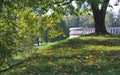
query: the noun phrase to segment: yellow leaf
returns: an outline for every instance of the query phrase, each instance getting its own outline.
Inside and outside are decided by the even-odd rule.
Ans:
[[[26,70],[26,67],[22,67],[22,70]]]

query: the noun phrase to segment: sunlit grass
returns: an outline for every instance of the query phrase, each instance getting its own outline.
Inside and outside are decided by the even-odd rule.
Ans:
[[[15,67],[7,72],[2,74],[3,75],[119,75],[120,73],[120,35],[106,35],[104,36],[81,36],[80,38],[68,39],[60,41],[59,42],[49,43],[46,46],[45,44],[41,46],[37,47],[36,47],[32,50],[31,50],[27,53],[23,53],[25,54],[32,57],[33,55],[37,55],[37,57],[28,61],[27,61],[20,65]],[[25,57],[23,56],[24,57],[14,58],[16,59],[20,59]]]

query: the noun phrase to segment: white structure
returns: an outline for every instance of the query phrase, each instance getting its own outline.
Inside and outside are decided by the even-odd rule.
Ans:
[[[70,37],[70,38],[77,37],[81,36],[79,35],[84,35],[92,33],[96,32],[95,31],[95,29],[93,28],[87,28],[77,27],[73,27],[75,28],[70,28],[70,35],[69,33]],[[120,34],[120,27],[109,27],[111,28],[107,28],[107,31],[112,34]]]
[[[83,31],[83,28],[81,27],[74,27],[76,28],[71,28],[69,29],[70,31],[69,35],[71,36],[68,38],[80,37],[78,36],[82,35]]]

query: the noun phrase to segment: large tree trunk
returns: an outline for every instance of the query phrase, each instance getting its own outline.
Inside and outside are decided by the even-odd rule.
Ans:
[[[107,30],[105,26],[105,19],[107,6],[109,2],[109,0],[107,0],[106,3],[106,5],[101,6],[101,10],[99,7],[100,6],[93,3],[91,3],[91,5],[93,13],[95,25],[94,24],[95,29],[95,33],[98,34],[108,34]]]
[[[105,12],[101,12],[98,10],[93,10],[94,15],[93,13],[94,17],[95,26],[94,24],[95,29],[95,33],[100,34],[104,34],[108,33],[105,26]]]

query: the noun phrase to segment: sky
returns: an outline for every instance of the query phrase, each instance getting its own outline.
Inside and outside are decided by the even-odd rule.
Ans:
[[[118,15],[118,11],[120,10],[120,3],[119,1],[119,5],[115,6],[113,5],[118,1],[116,0],[110,0],[109,4],[113,6],[113,8],[108,7],[107,11],[108,10],[109,11],[113,10],[111,11],[115,13],[115,15]],[[54,10],[50,9],[49,10],[46,15],[50,15],[53,11]],[[72,2],[72,3],[75,7],[76,9],[77,4],[76,6],[75,1]]]
[[[114,6],[114,4],[118,3],[117,0],[110,0],[109,4],[113,6],[113,8],[108,7],[108,10],[112,11],[110,10],[114,11],[113,12],[117,14],[120,9],[120,1],[118,6]],[[76,7],[77,6],[74,0],[72,3],[76,9]]]
[[[117,16],[119,9],[120,11],[120,2],[119,5],[115,6],[113,5],[118,1],[116,0],[110,0],[109,4],[113,6],[113,8],[108,7],[108,11],[109,10],[111,9]]]

